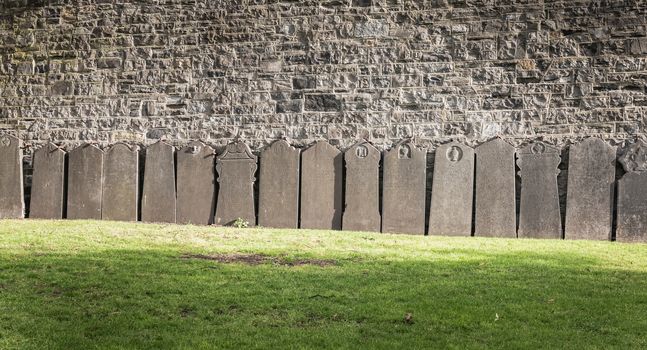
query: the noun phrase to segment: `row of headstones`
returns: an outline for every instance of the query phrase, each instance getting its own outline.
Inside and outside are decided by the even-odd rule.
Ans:
[[[218,157],[211,147],[196,141],[179,150],[161,141],[147,147],[141,203],[138,202],[139,165],[138,148],[119,143],[104,151],[92,145],[83,145],[69,152],[67,182],[67,218],[136,221],[141,204],[141,221],[228,225],[239,219],[266,227],[328,229],[424,234],[425,216],[429,216],[428,234],[439,235],[562,238],[562,231],[557,182],[561,150],[539,141],[531,143],[519,151],[501,139],[494,139],[474,149],[456,142],[443,145],[436,149],[430,211],[425,214],[426,152],[405,140],[383,154],[366,141],[359,142],[343,153],[327,142],[320,141],[302,152],[281,139],[261,152],[259,182],[259,211],[256,217],[253,188],[258,159],[243,142],[230,143]],[[590,138],[570,148],[565,238],[609,240],[612,233],[616,149],[600,139]],[[645,145],[641,142],[632,145],[620,160],[627,172],[618,184],[616,238],[621,241],[644,241],[647,236],[647,157]],[[65,175],[65,152],[52,143],[34,152],[30,217],[56,219],[63,218]],[[24,213],[20,140],[6,134],[0,138],[0,218],[20,218]],[[519,221],[517,230],[515,195],[515,153],[520,170],[521,184]],[[381,213],[379,179],[381,161],[383,180]],[[345,186],[342,178],[345,163]]]

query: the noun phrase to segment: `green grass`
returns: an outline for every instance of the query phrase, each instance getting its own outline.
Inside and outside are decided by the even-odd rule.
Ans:
[[[0,221],[0,349],[209,348],[457,348],[647,348],[647,245],[606,242],[427,237],[348,232],[224,228],[83,221]],[[181,257],[187,254],[216,255],[226,253],[264,254],[275,258],[267,263],[252,265]],[[336,264],[329,266],[302,264],[304,259],[334,260]],[[405,314],[411,314],[411,322],[405,322]]]

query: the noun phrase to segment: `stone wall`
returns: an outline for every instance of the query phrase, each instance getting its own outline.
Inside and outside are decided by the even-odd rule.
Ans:
[[[7,130],[33,146],[50,140],[70,148],[87,140],[104,144],[120,141],[146,145],[162,137],[177,145],[196,138],[218,147],[240,135],[256,150],[277,138],[286,137],[299,147],[324,137],[345,148],[362,136],[384,149],[401,139],[412,137],[417,144],[431,147],[454,139],[474,146],[498,134],[517,146],[537,137],[560,146],[593,134],[617,143],[643,134],[647,107],[647,2],[642,0],[611,1],[459,0],[329,0],[323,1],[267,0],[4,0],[0,6],[0,130]]]

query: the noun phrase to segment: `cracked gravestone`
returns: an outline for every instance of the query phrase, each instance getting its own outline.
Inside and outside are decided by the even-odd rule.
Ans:
[[[213,148],[198,141],[194,141],[178,151],[177,156],[177,222],[185,224],[189,223],[199,225],[205,225],[212,224],[215,208],[215,153]]]
[[[474,152],[472,148],[456,142],[452,142],[441,146],[436,149],[433,179],[431,203],[429,218],[429,235],[460,236],[471,236],[472,228],[473,200],[474,172]]]
[[[426,151],[418,148],[410,142],[402,142],[396,144],[393,148],[384,154],[383,167],[383,191],[382,214],[382,232],[395,233],[418,234],[423,235],[425,227],[426,166]]]
[[[526,238],[545,238],[560,239],[562,230],[557,181],[557,176],[559,172],[558,166],[561,161],[559,149],[540,141],[536,141],[521,149],[517,154],[517,164],[520,169],[519,175],[521,179],[520,208],[518,236]]]
[[[341,230],[343,183],[343,153],[326,141],[319,141],[301,153],[301,194],[300,227],[308,229],[330,229]]]
[[[496,138],[478,146],[475,150],[476,157],[475,188],[476,192],[475,199],[475,236],[506,237],[516,237],[515,173],[515,148],[500,138]]]
[[[345,208],[342,223],[343,230],[352,231],[368,231],[379,232],[381,227],[381,219],[379,209],[379,166],[381,155],[379,151],[367,141],[364,140],[357,143],[345,152],[344,156],[346,167]]]
[[[616,147],[611,146],[601,139],[592,137],[570,147],[569,156],[565,230],[565,239],[571,239],[610,240],[612,229],[616,152]]]
[[[24,217],[24,198],[22,164],[22,141],[12,135],[0,135],[0,219],[15,219]]]
[[[67,219],[101,219],[102,207],[102,177],[104,156],[104,152],[95,145],[85,144],[74,149],[68,153],[69,160],[68,165],[67,206]]]
[[[258,225],[266,227],[281,228],[298,228],[298,223],[300,150],[293,147],[285,140],[277,140],[261,153],[260,158],[259,191],[259,202]]]
[[[141,204],[141,220],[145,222],[153,222],[176,223],[176,201],[175,178],[174,147],[160,140],[154,144],[146,148],[145,166]]]
[[[254,226],[256,221],[256,217],[254,203],[254,192],[253,188],[257,166],[257,158],[251,151],[247,145],[242,142],[229,143],[225,150],[221,155],[217,157],[216,166],[218,177],[219,188],[215,219],[215,224],[220,225],[230,225],[235,223],[237,219],[241,219],[249,225]]]
[[[139,154],[137,146],[131,147],[123,143],[117,143],[109,148],[104,154],[103,186],[102,205],[102,219],[106,220],[125,221],[137,221],[138,217],[138,197],[139,175]]]
[[[29,217],[41,219],[63,219],[64,194],[65,152],[52,143],[49,143],[34,152],[33,159],[33,169],[31,195]]]
[[[618,182],[617,215],[616,241],[623,242],[647,242],[647,145],[641,141],[631,144],[619,160],[626,172]]]

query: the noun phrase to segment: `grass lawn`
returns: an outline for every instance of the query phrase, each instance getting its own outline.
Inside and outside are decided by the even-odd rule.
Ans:
[[[647,348],[647,245],[581,241],[427,237],[367,233],[296,230],[245,229],[84,221],[0,221],[0,349],[191,348],[458,348]]]

